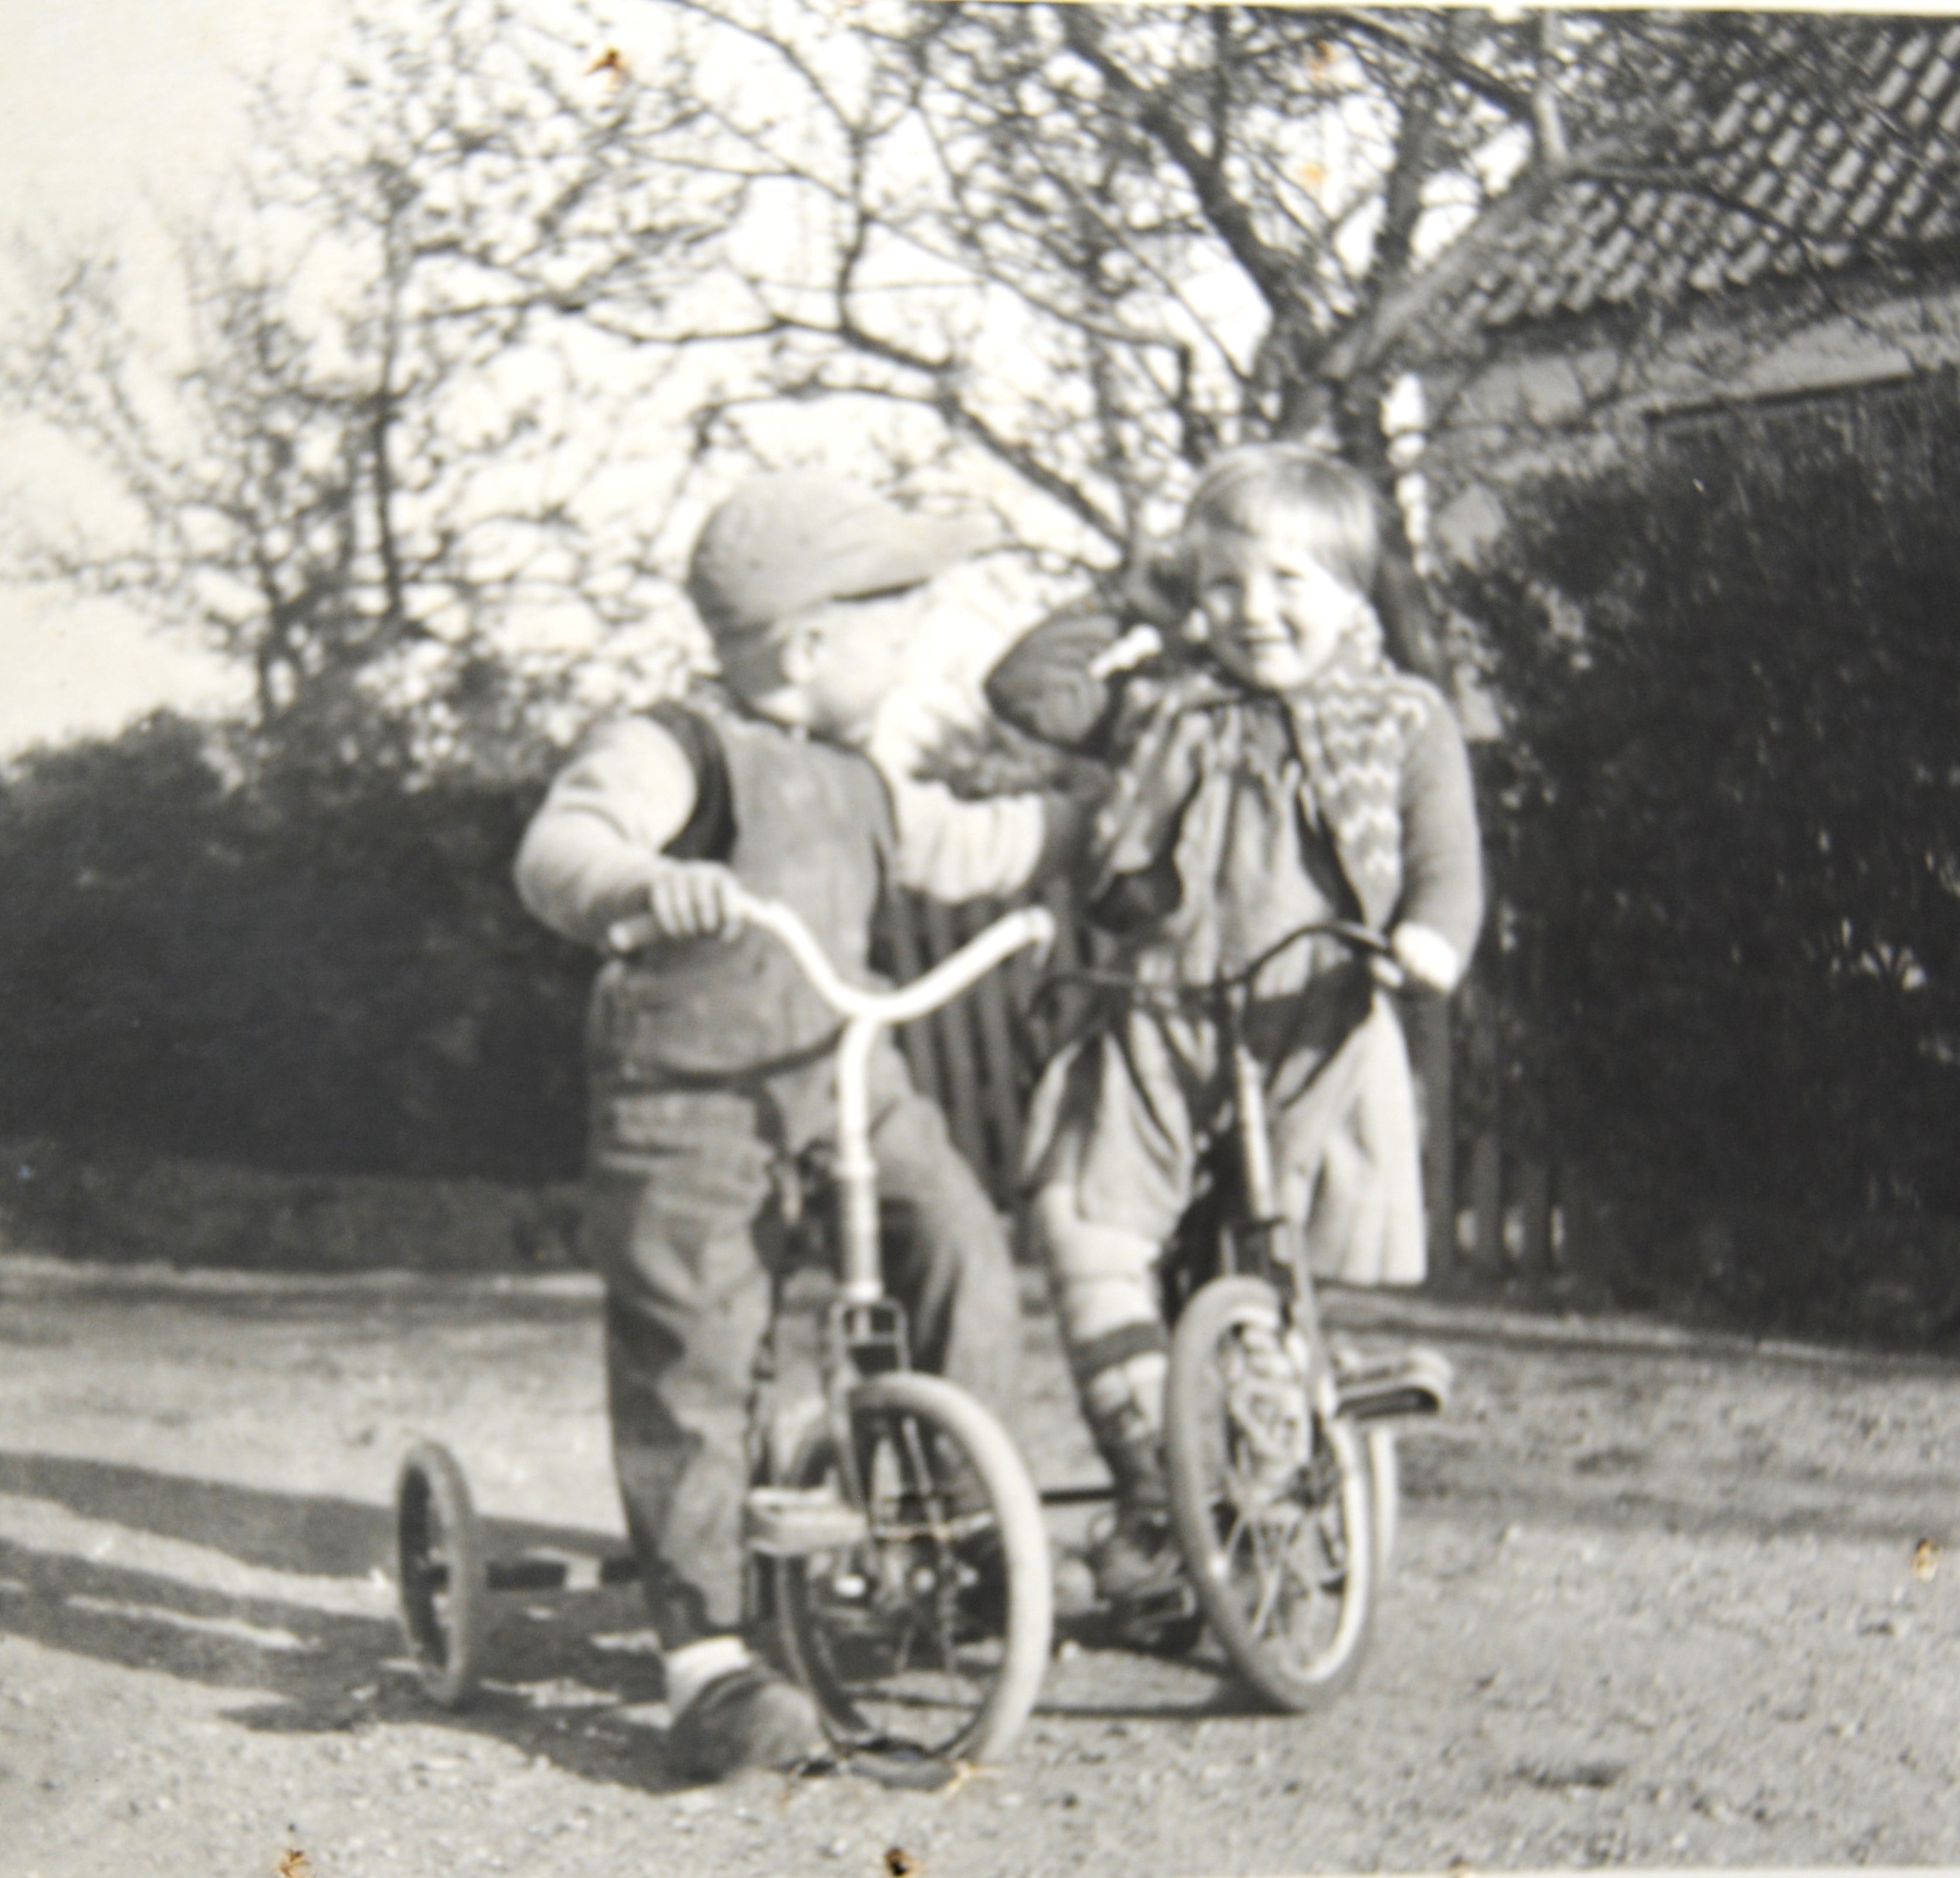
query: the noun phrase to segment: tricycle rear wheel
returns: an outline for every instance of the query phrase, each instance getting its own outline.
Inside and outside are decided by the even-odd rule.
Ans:
[[[402,1621],[418,1678],[431,1698],[447,1709],[463,1707],[476,1691],[488,1622],[488,1566],[466,1476],[453,1454],[441,1444],[425,1440],[412,1446],[400,1464],[396,1488],[398,1590]]]

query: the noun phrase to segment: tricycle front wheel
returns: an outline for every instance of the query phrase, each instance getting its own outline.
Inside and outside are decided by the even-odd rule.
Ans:
[[[994,1417],[957,1386],[934,1377],[901,1372],[869,1377],[851,1389],[848,1417],[857,1476],[863,1488],[863,1535],[834,1549],[775,1561],[775,1613],[788,1665],[816,1699],[829,1732],[845,1751],[976,1762],[1005,1755],[1036,1699],[1049,1654],[1052,1622],[1052,1571],[1039,1498],[1014,1446]],[[826,1424],[812,1430],[791,1467],[789,1487],[845,1492],[835,1439]]]
[[[1173,1336],[1165,1396],[1165,1454],[1172,1516],[1180,1548],[1204,1616],[1237,1672],[1256,1692],[1279,1708],[1297,1711],[1319,1706],[1352,1682],[1372,1631],[1378,1515],[1365,1440],[1346,1418],[1324,1416],[1316,1408],[1298,1338],[1289,1331],[1277,1292],[1262,1279],[1228,1275],[1204,1285],[1185,1307]]]

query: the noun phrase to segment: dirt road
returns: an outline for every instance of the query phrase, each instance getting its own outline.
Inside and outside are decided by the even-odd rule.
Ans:
[[[1408,1447],[1405,1537],[1360,1683],[1325,1716],[1291,1720],[1237,1713],[1211,1669],[1065,1644],[1017,1757],[951,1792],[896,1793],[846,1778],[686,1789],[663,1761],[658,1677],[632,1596],[599,1591],[511,1605],[481,1709],[452,1719],[426,1707],[404,1672],[383,1566],[393,1466],[412,1431],[438,1435],[463,1455],[501,1545],[536,1540],[601,1553],[619,1529],[604,1450],[595,1293],[584,1281],[289,1280],[96,1272],[0,1258],[0,1873],[270,1874],[296,1849],[318,1878],[385,1874],[880,1873],[897,1848],[931,1874],[1157,1873],[1598,1864],[1960,1861],[1960,1550],[1928,1581],[1910,1569],[1917,1541],[1960,1542],[1960,1367],[1748,1347],[1621,1326],[1349,1298],[1335,1310],[1367,1341],[1413,1326],[1456,1362],[1461,1388],[1448,1424]],[[1048,1321],[1031,1316],[1027,1437],[1046,1482],[1090,1478]]]

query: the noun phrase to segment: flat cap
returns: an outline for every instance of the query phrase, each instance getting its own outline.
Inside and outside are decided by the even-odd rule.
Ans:
[[[909,513],[855,482],[807,470],[769,474],[743,485],[710,515],[694,548],[687,583],[689,594],[706,626],[718,636],[754,633],[824,602],[860,598],[918,584],[943,571],[987,544],[991,532],[984,523],[930,517]]]

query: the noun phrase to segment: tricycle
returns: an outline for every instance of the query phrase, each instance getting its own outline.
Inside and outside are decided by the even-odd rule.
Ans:
[[[844,1020],[835,1055],[838,1138],[829,1172],[835,1204],[803,1208],[818,1256],[838,1278],[820,1342],[819,1393],[791,1414],[757,1412],[745,1523],[749,1629],[772,1634],[783,1665],[809,1689],[841,1753],[975,1762],[1005,1755],[1035,1705],[1051,1650],[1054,1594],[1043,1507],[1108,1498],[1106,1485],[1036,1488],[1013,1444],[992,1415],[953,1383],[908,1367],[903,1315],[883,1283],[867,1077],[872,1046],[881,1030],[939,1009],[1017,951],[1050,946],[1054,918],[1039,906],[1010,912],[907,987],[880,991],[845,983],[789,908],[743,895],[739,915],[779,939]],[[1271,1705],[1303,1710],[1347,1685],[1360,1664],[1397,1521],[1396,1426],[1443,1408],[1449,1377],[1440,1357],[1416,1349],[1368,1361],[1328,1344],[1316,1303],[1301,1228],[1278,1205],[1260,1068],[1240,1034],[1249,987],[1272,957],[1316,933],[1386,956],[1373,933],[1336,922],[1295,932],[1245,970],[1201,988],[1144,987],[1117,974],[1074,972],[1054,979],[1207,1010],[1218,1023],[1233,1070],[1233,1122],[1208,1198],[1179,1236],[1180,1284],[1166,1386],[1164,1438],[1174,1526],[1195,1601],[1179,1630],[1188,1645],[1208,1624],[1236,1672]],[[435,1702],[460,1708],[479,1685],[495,1593],[562,1587],[569,1569],[562,1558],[488,1557],[462,1467],[439,1443],[413,1445],[396,1479],[398,1582],[402,1617],[418,1677]],[[600,1561],[599,1583],[632,1582],[637,1562],[623,1556]],[[646,936],[628,922],[614,944],[628,949]]]

